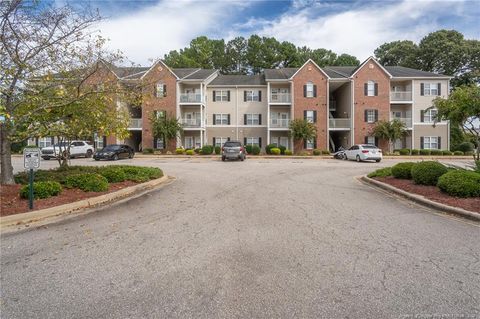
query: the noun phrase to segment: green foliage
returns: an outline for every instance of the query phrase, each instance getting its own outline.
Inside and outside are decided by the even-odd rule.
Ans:
[[[215,146],[214,150],[216,155],[222,154],[221,153],[221,147],[219,146]]]
[[[434,149],[432,150],[431,151],[431,155],[438,156],[439,156],[443,155],[443,151],[442,150],[438,150]]]
[[[293,155],[293,154],[292,150],[286,149],[285,151],[285,155],[289,156]]]
[[[394,66],[401,66],[413,68],[418,68],[417,58],[418,50],[418,46],[414,42],[407,40],[402,41],[395,41],[386,43],[375,49],[374,53],[379,62],[383,65]]]
[[[155,137],[159,138],[163,138],[166,142],[168,145],[170,141],[176,138],[179,134],[183,133],[183,126],[175,116],[168,116],[168,114],[164,114],[164,116],[157,116],[154,112],[150,118],[150,120],[152,127],[152,133]]]
[[[461,197],[480,197],[480,174],[476,172],[469,171],[463,170],[452,170],[441,176],[438,180],[437,186],[444,192],[452,196]]]
[[[317,128],[314,123],[311,123],[304,119],[295,119],[290,122],[289,128],[290,130],[290,136],[295,140],[304,140],[302,141],[308,140],[315,139],[317,135]]]
[[[276,144],[268,144],[267,146],[266,144],[265,150],[266,154],[270,155],[271,154],[270,150],[273,148],[276,148],[277,147]]]
[[[275,148],[271,148],[270,151],[272,155],[279,155],[281,154],[281,150],[279,148],[273,147]]]
[[[455,151],[454,150],[453,155],[459,156],[463,156],[464,154],[464,152],[460,151]]]
[[[261,151],[260,147],[256,145],[253,145],[252,148],[252,154],[255,155],[259,155]]]
[[[245,149],[248,155],[249,154],[253,154],[253,146],[251,145],[247,145],[246,144]]]
[[[215,148],[211,145],[204,145],[202,148],[202,155],[209,155],[213,153],[214,149]]]
[[[419,149],[419,154],[422,155],[427,156],[431,155],[431,150],[427,149],[421,149],[420,151]]]
[[[185,152],[186,151],[182,148],[177,148],[176,150],[176,154],[184,154]]]
[[[442,155],[448,156],[453,155],[453,152],[452,152],[448,150],[443,150],[442,153]]]
[[[278,148],[280,149],[281,153],[281,155],[285,155],[286,147],[282,145],[279,145]]]
[[[65,186],[69,188],[77,188],[87,192],[100,192],[107,191],[109,185],[107,179],[101,175],[97,174],[89,173],[83,173],[81,174],[74,174],[67,177],[65,181]]]
[[[438,181],[438,178],[447,172],[447,168],[439,162],[433,161],[424,161],[416,164],[412,167],[411,172],[413,180],[416,184],[429,185],[436,185]]]
[[[108,166],[104,168],[100,170],[99,169],[99,174],[106,178],[109,183],[116,183],[126,181],[127,177],[124,171],[121,167],[112,166]]]
[[[143,154],[152,154],[154,153],[154,149],[152,148],[144,148],[142,151]]]
[[[190,156],[195,154],[194,150],[189,149],[187,150],[186,150],[185,154],[187,155],[191,155]]]
[[[404,156],[409,155],[410,155],[411,151],[410,149],[400,149],[399,152],[399,154]]]
[[[376,123],[371,132],[372,135],[380,139],[386,139],[389,143],[389,151],[392,152],[394,143],[395,141],[404,137],[407,133],[406,127],[405,123],[397,119],[390,121],[385,121],[381,120]]]
[[[458,145],[456,150],[461,151],[465,153],[466,152],[473,151],[475,147],[473,143],[469,142],[464,142]]]
[[[35,199],[41,199],[59,195],[62,191],[62,187],[59,182],[51,181],[42,181],[38,182],[33,182],[33,194]],[[29,190],[30,188],[28,184],[23,186],[20,190],[20,197],[28,199],[29,197]]]
[[[118,165],[124,172],[126,176],[126,180],[137,182],[145,182],[149,180],[159,178],[163,176],[163,172],[161,169],[152,167],[145,167],[126,165]]]
[[[394,177],[400,179],[410,179],[412,178],[411,171],[413,167],[416,164],[413,162],[402,162],[404,163],[399,163],[395,165],[391,168],[391,172]]]
[[[421,152],[417,149],[412,149],[411,151],[411,155],[419,155],[420,153]]]
[[[325,149],[326,150],[323,150],[321,151],[322,155],[330,155],[330,151]]]
[[[195,148],[194,151],[196,154],[200,154],[202,150],[201,148]]]
[[[391,167],[388,167],[384,168],[378,169],[373,172],[369,173],[367,176],[371,178],[378,177],[385,177],[392,176],[392,169]]]
[[[322,154],[322,151],[318,149],[314,149],[312,153],[314,154],[312,155],[318,156]]]

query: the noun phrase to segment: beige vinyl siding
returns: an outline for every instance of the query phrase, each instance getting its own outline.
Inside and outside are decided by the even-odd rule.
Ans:
[[[449,85],[449,80],[439,80],[434,78],[432,79],[420,79],[414,80],[414,90],[413,94],[414,96],[413,115],[414,123],[421,123],[421,110],[424,110],[432,106],[432,101],[438,96],[421,96],[421,83],[441,83],[441,93],[440,97],[444,98],[448,97]]]
[[[448,125],[438,125],[434,127],[431,125],[414,125],[414,149],[420,149],[420,138],[426,136],[441,136],[441,150],[449,150],[448,132],[449,133]]]

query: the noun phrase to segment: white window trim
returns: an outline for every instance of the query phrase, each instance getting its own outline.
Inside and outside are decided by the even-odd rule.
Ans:
[[[367,144],[375,145],[375,137],[373,136],[367,136]]]
[[[306,97],[309,98],[313,98],[314,96],[314,86],[313,82],[310,82],[310,81],[306,83]]]
[[[438,136],[424,136],[423,139],[424,140],[423,145],[423,149],[432,150],[437,150],[438,148]],[[436,146],[437,147],[432,147],[432,144],[435,144]],[[428,140],[428,148],[427,145],[427,138]],[[436,140],[433,143],[432,139]]]
[[[375,96],[375,82],[370,80],[367,83],[367,96]]]
[[[247,90],[246,93],[246,102],[258,102],[259,100],[259,91],[253,90]]]
[[[215,123],[212,123],[216,126],[221,125],[228,125],[228,118],[229,114],[225,113],[215,113]],[[224,122],[226,123],[223,123]]]
[[[215,137],[215,143],[214,147],[219,146],[219,147],[223,147],[224,143],[228,141],[228,137]]]
[[[310,139],[312,140],[307,140],[306,145],[306,149],[309,150],[314,149],[315,145],[314,144],[314,139]]]
[[[228,102],[228,91],[230,90],[215,90],[215,101],[218,102]]]
[[[164,95],[164,83],[162,82],[157,82],[156,85],[156,92],[155,90],[156,97],[163,97]]]
[[[425,83],[424,81],[424,96],[438,96],[438,83],[427,82]],[[432,91],[435,91],[435,94],[432,93]],[[428,89],[427,87],[428,85]]]
[[[314,123],[315,118],[314,113],[314,111],[312,110],[307,110],[306,113],[306,118],[307,122],[312,123]]]
[[[375,110],[373,109],[368,109],[367,112],[367,123],[375,123]]]
[[[247,120],[246,123],[247,126],[256,126],[260,125],[260,113],[246,113]],[[250,116],[250,120],[249,118]]]
[[[255,146],[253,145],[259,146],[259,137],[246,137],[247,141],[246,145],[248,145]]]
[[[51,137],[42,137],[38,138],[38,147],[41,148],[48,147],[52,145],[51,141]]]
[[[429,110],[425,110],[424,113],[423,118],[424,116],[424,122],[427,123],[433,123],[434,121],[434,119],[438,113],[438,110],[436,109],[427,109]],[[433,116],[432,113],[435,113]],[[427,119],[428,117],[428,121]]]

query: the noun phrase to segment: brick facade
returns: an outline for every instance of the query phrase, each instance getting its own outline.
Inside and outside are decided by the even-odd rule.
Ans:
[[[143,100],[142,107],[142,116],[143,120],[142,127],[142,148],[154,148],[154,142],[150,120],[151,116],[153,116],[154,111],[165,111],[168,117],[177,117],[176,112],[176,78],[168,68],[162,63],[158,62],[145,75],[143,79],[143,92],[142,96]],[[166,96],[158,97],[155,96],[155,90],[157,82],[160,82],[164,84],[166,88]],[[174,150],[176,146],[176,139],[170,141],[166,147],[167,150]]]
[[[354,76],[354,140],[352,144],[361,144],[365,143],[365,137],[370,135],[371,131],[375,124],[376,123],[367,123],[365,120],[365,110],[372,109],[378,111],[378,121],[383,120],[388,121],[390,117],[390,81],[389,76],[373,59],[369,59],[357,72]],[[373,81],[378,85],[377,96],[366,96],[364,90],[364,85],[369,81]],[[380,140],[378,146],[384,150],[388,150],[388,141]]]
[[[328,144],[327,113],[327,86],[328,80],[326,76],[312,61],[304,65],[293,78],[294,95],[293,99],[294,103],[294,119],[304,119],[304,111],[316,111],[316,118],[317,136],[315,148],[322,149],[328,149]],[[304,97],[304,86],[308,82],[312,82],[316,88],[316,97]],[[302,150],[304,145],[302,141],[295,141],[295,152]]]

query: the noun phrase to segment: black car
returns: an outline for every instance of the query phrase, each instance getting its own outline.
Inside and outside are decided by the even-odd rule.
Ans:
[[[127,145],[123,144],[111,144],[113,145],[108,145],[102,149],[95,152],[94,156],[92,157],[97,161],[98,161],[102,159],[109,160],[117,160],[123,158],[133,158],[135,152],[133,148]]]

